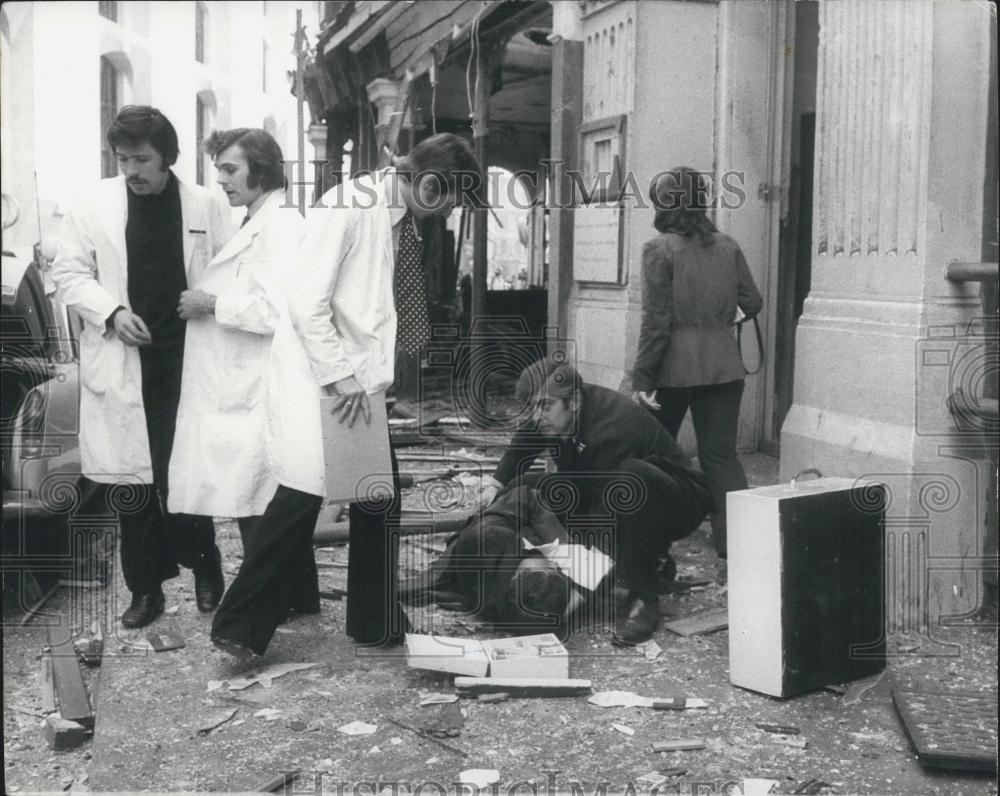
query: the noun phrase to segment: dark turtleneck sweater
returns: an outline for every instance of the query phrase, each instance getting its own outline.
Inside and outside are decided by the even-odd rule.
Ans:
[[[143,347],[143,354],[175,352],[184,347],[185,322],[176,314],[180,295],[187,287],[183,248],[184,231],[178,182],[171,171],[166,187],[160,194],[138,195],[128,188],[128,214],[126,228],[126,242],[128,277],[128,294],[132,309],[146,324],[152,336],[152,345]]]

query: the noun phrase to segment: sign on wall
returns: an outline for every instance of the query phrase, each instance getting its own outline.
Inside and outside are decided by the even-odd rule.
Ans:
[[[585,204],[574,208],[573,276],[576,281],[582,282],[623,285],[623,249],[624,207],[615,202]]]

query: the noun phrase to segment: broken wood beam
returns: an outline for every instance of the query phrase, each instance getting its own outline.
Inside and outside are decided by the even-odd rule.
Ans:
[[[58,700],[59,714],[63,719],[76,722],[87,728],[92,728],[94,724],[94,717],[85,685],[82,676],[76,650],[71,640],[56,641],[57,628],[50,626],[48,632],[53,672],[53,679]]]
[[[584,695],[591,693],[591,681],[583,679],[539,678],[516,678],[470,677],[460,676],[455,678],[455,690],[461,696],[477,696],[481,694],[506,693],[513,697],[555,697]]]

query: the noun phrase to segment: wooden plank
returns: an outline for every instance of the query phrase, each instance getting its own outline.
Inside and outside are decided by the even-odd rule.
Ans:
[[[728,628],[728,609],[716,609],[664,623],[665,628],[674,633],[685,637],[695,635],[707,634]]]
[[[652,751],[658,752],[683,751],[705,749],[707,744],[702,740],[698,739],[670,739],[670,740],[655,742],[652,743]]]
[[[347,24],[339,31],[330,38],[324,46],[324,54],[329,53],[360,30],[371,21],[375,20],[382,13],[387,10],[391,4],[390,0],[367,0],[358,4],[357,9],[351,16]]]
[[[463,696],[478,696],[479,694],[506,693],[513,697],[552,697],[585,695],[591,693],[591,681],[584,679],[468,677],[460,676],[455,678],[456,693]]]
[[[48,632],[53,670],[53,677],[58,700],[59,713],[63,719],[76,722],[86,727],[93,727],[94,718],[89,699],[83,680],[77,655],[71,640],[56,642],[57,627],[50,626]]]
[[[41,692],[42,712],[48,714],[56,711],[56,706],[54,688],[52,658],[47,654],[43,654],[41,662]]]

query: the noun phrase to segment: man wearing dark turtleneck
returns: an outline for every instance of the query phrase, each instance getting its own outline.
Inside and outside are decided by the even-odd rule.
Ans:
[[[80,337],[82,514],[116,513],[119,519],[122,572],[133,599],[121,619],[126,628],[142,627],[153,621],[164,609],[163,581],[179,575],[178,564],[194,569],[198,610],[211,611],[222,596],[224,581],[211,517],[167,513],[168,473],[179,404],[186,326],[178,311],[188,274],[198,274],[226,240],[221,205],[202,187],[182,184],[170,169],[178,156],[177,134],[170,122],[155,108],[131,106],[121,109],[106,136],[116,156],[122,176],[100,181],[88,201],[66,214],[53,270],[59,296],[85,323]]]

